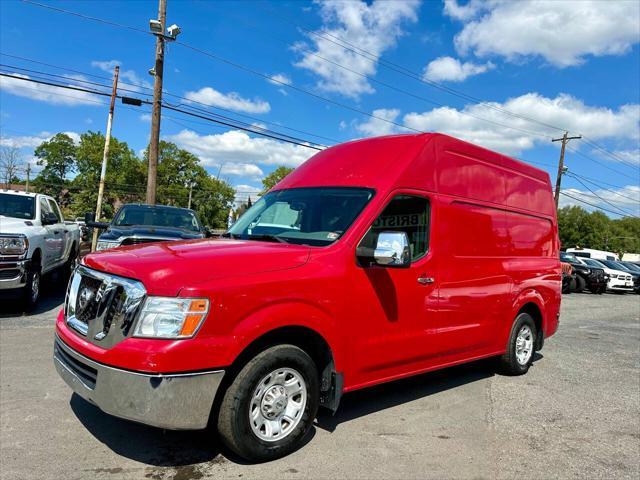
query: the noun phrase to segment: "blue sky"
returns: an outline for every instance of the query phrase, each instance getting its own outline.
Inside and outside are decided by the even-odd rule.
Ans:
[[[279,130],[310,141],[331,144],[360,137],[417,130],[445,132],[536,164],[554,176],[560,147],[549,140],[562,134],[555,126],[586,138],[571,143],[566,162],[573,175],[563,178],[563,186],[574,197],[612,211],[640,214],[639,131],[640,109],[640,3],[635,1],[518,2],[490,1],[280,2],[229,1],[199,2],[168,0],[168,24],[178,23],[183,31],[178,40],[283,82],[273,82],[175,43],[168,46],[165,61],[165,91],[212,106],[211,111]],[[139,85],[130,95],[148,99],[153,78],[146,71],[153,65],[154,39],[150,35],[65,14],[18,1],[0,1],[0,47],[2,71],[38,75],[15,67],[68,76],[63,83],[77,83],[82,80],[110,83],[88,75],[110,76],[114,63],[121,65],[121,80]],[[173,112],[165,112],[161,135],[198,155],[212,175],[218,173],[241,191],[258,190],[261,178],[279,165],[297,166],[315,151],[259,137]],[[0,80],[1,144],[20,147],[25,158],[31,158],[34,146],[59,130],[79,134],[89,129],[104,131],[107,109],[102,98],[4,78]],[[158,11],[156,1],[72,1],[44,2],[49,5],[145,30]],[[113,134],[138,152],[145,148],[149,133],[148,109],[117,105]],[[18,56],[65,68],[58,69],[6,56]],[[188,102],[165,96],[170,103]],[[562,204],[578,203],[565,196]],[[288,126],[308,133],[287,131]],[[283,83],[310,92],[305,94]]]

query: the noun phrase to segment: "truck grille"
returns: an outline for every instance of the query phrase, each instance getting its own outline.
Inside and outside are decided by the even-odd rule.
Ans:
[[[76,359],[64,351],[64,349],[60,344],[60,340],[56,339],[54,345],[54,356],[68,369],[81,379],[84,384],[90,389],[94,389],[97,381],[97,370]]]
[[[140,307],[146,295],[146,291],[141,282],[97,271],[80,265],[75,271],[69,284],[65,306],[65,319],[67,324],[90,342],[104,348],[108,348],[121,341],[129,335],[130,329]]]

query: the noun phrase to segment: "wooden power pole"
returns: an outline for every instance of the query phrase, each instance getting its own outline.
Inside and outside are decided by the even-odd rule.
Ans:
[[[162,30],[160,34],[156,34],[156,52],[154,70],[154,91],[152,112],[150,141],[148,151],[148,174],[146,196],[146,203],[151,204],[156,204],[157,174],[157,169],[159,153],[159,145],[161,114],[162,88],[163,82],[164,52],[164,33],[166,26],[166,0],[159,0],[158,19]]]
[[[26,173],[26,187],[25,189],[26,193],[29,193],[29,186],[30,180],[31,166],[29,162],[27,162]]]
[[[119,73],[119,66],[115,66],[114,71],[113,84],[108,117],[105,137],[105,141],[99,186],[95,216],[96,221],[100,221],[102,211],[102,204],[107,164],[109,152],[112,124],[115,104],[115,100],[117,96],[117,89]],[[91,252],[95,251],[98,237],[98,229],[94,227],[91,246]]]
[[[562,141],[561,151],[559,160],[557,178],[556,177],[555,197],[554,195],[556,209],[558,208],[561,185],[561,178],[565,171],[564,162],[565,151],[566,145],[569,140],[576,139],[580,139],[583,137],[579,136],[568,137],[568,132],[565,132],[562,138],[552,139],[552,142]]]

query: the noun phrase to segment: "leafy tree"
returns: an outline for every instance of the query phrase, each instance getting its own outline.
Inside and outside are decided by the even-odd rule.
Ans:
[[[203,223],[214,228],[225,228],[227,221],[228,210],[235,194],[233,188],[226,182],[213,178],[202,166],[198,157],[170,142],[161,141],[159,147],[159,155],[157,185],[157,199],[158,203],[183,207],[188,207],[190,189],[191,191],[191,208],[196,212]],[[145,152],[145,172],[148,159],[148,152]]]
[[[269,174],[262,180],[263,188],[261,195],[265,194],[279,182],[283,179],[290,173],[295,169],[293,168],[281,166]]]
[[[610,251],[620,254],[629,252],[636,253],[640,252],[640,218],[628,217],[612,220],[602,212],[596,211],[590,213],[578,206],[563,207],[558,212],[558,218],[559,232],[562,248],[568,248],[577,246]]]
[[[127,144],[112,137],[110,141],[109,154],[105,178],[105,187],[102,205],[103,218],[111,219],[120,205],[124,203],[144,201],[146,180],[142,162]],[[71,206],[71,210],[75,216],[81,216],[84,212],[95,211],[103,156],[105,137],[102,133],[89,131],[81,135],[80,143],[77,148],[77,157],[76,164],[78,173],[72,182],[73,200]]]
[[[77,148],[70,136],[64,133],[59,133],[49,140],[44,142],[34,150],[34,154],[38,159],[38,165],[45,166],[33,183],[49,191],[53,190],[58,192],[57,198],[60,198],[60,190],[66,183],[68,174],[75,170],[76,152]]]

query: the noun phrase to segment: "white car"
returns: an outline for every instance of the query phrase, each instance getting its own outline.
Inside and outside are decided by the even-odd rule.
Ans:
[[[607,290],[621,292],[634,292],[633,276],[627,272],[612,269],[597,260],[589,258],[582,258],[578,257],[580,262],[581,262],[587,266],[603,269],[608,276],[610,277],[607,286]]]
[[[80,242],[79,226],[71,222],[66,223],[55,200],[47,195],[6,190],[0,190],[0,293],[14,297],[19,296],[25,301],[27,308],[33,307],[39,299],[41,275],[59,268],[74,269],[78,257]]]

